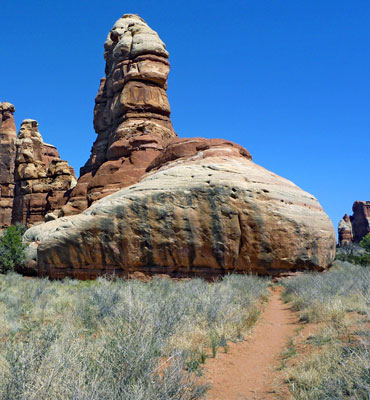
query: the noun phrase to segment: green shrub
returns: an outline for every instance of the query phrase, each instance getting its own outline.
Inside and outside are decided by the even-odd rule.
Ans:
[[[357,255],[353,254],[349,255],[345,254],[337,254],[336,256],[336,260],[345,261],[354,264],[364,266],[370,266],[370,255],[369,253],[366,253]]]
[[[25,250],[26,246],[22,242],[22,237],[26,229],[23,225],[14,225],[4,230],[4,231],[0,237],[0,273],[5,273],[12,270],[16,267],[22,265],[25,260]]]
[[[365,249],[369,254],[370,252],[370,234],[366,234],[368,235],[364,236],[360,242],[360,246]]]

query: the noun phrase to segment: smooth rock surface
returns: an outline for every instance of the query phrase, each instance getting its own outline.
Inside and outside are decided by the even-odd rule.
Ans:
[[[306,269],[323,270],[330,266],[334,258],[336,241],[332,223],[314,197],[287,180],[253,163],[248,152],[239,146],[227,141],[195,138],[178,140],[169,144],[162,154],[148,167],[149,172],[140,182],[119,191],[98,201],[81,214],[62,218],[32,228],[26,232],[25,239],[30,245],[28,252],[28,266],[37,270],[38,274],[58,278],[69,276],[84,279],[93,278],[108,273],[123,275],[138,271],[150,274],[163,273],[173,276],[199,275],[208,278],[229,272],[252,272],[264,275],[277,275],[283,272]]]

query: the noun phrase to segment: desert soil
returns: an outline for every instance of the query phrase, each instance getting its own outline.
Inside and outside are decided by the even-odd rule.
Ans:
[[[300,326],[297,314],[290,310],[290,306],[282,302],[281,297],[282,287],[273,287],[269,302],[265,307],[252,334],[242,342],[229,344],[227,353],[219,351],[216,358],[208,359],[205,366],[204,380],[211,386],[206,396],[206,400],[253,400],[286,399],[290,398],[282,373],[277,370],[282,361],[281,355],[289,343],[289,339],[295,336],[297,330]]]

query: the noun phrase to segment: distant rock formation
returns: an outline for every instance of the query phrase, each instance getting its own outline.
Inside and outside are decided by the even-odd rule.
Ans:
[[[338,229],[338,235],[339,243],[340,247],[349,244],[353,242],[353,236],[351,218],[347,215],[349,214],[345,214],[341,221],[339,222]]]
[[[370,233],[370,201],[355,201],[352,208],[353,212],[352,216],[345,215],[339,223],[338,228],[338,238],[339,246],[342,247],[347,245],[351,243],[359,243],[363,237]]]
[[[0,107],[1,122],[0,129],[0,185],[1,189],[0,206],[0,229],[6,228],[12,224],[19,223],[31,226],[36,223],[44,222],[46,214],[49,219],[55,219],[68,198],[68,191],[76,185],[76,179],[73,170],[66,161],[61,160],[58,151],[54,146],[44,143],[38,128],[37,121],[28,119],[23,121],[17,137],[13,114],[16,109],[9,103],[3,103]]]
[[[15,145],[17,135],[15,123],[13,114],[15,110],[14,106],[8,102],[0,103],[0,229],[11,226],[14,192],[14,180],[15,154],[16,150]]]
[[[126,14],[116,22],[105,44],[106,78],[102,80],[95,107],[94,124],[98,136],[92,148],[90,159],[81,170],[81,176],[66,205],[62,207],[63,217],[31,228],[25,233],[25,240],[28,244],[28,269],[53,278],[71,277],[87,279],[108,273],[125,276],[138,271],[150,274],[163,273],[175,276],[201,276],[209,278],[231,272],[251,272],[263,275],[278,275],[283,272],[310,269],[322,271],[330,266],[334,258],[336,241],[333,225],[315,198],[289,181],[255,164],[247,150],[237,144],[220,139],[178,139],[172,127],[166,91],[169,68],[168,54],[163,43],[140,17]]]
[[[77,186],[72,192],[68,203],[63,209],[64,215],[78,214],[103,197],[139,181],[144,174],[147,167],[163,149],[170,139],[176,137],[170,118],[170,108],[166,93],[168,76],[170,68],[167,49],[157,34],[137,15],[128,14],[119,19],[112,28],[104,45],[106,65],[106,77],[101,80],[99,91],[95,100],[94,126],[98,136],[92,148],[90,158],[81,170]]]

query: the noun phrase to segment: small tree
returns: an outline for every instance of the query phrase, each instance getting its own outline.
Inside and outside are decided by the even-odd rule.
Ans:
[[[25,259],[25,250],[26,246],[22,242],[22,237],[27,227],[20,225],[14,225],[4,230],[0,238],[0,273],[5,273],[9,271],[14,270],[15,267],[20,266],[24,263]]]
[[[360,246],[366,250],[366,251],[370,253],[370,234],[366,234],[368,235],[364,236],[360,242]]]

